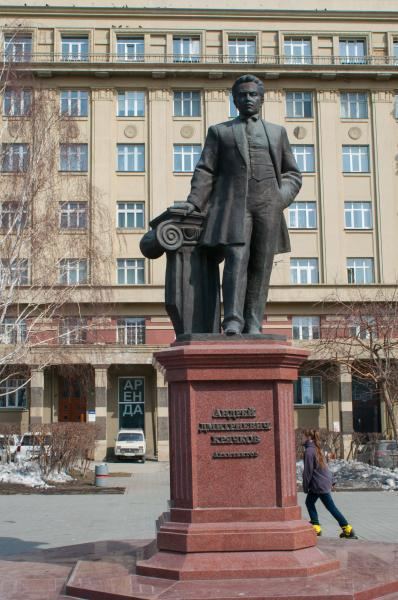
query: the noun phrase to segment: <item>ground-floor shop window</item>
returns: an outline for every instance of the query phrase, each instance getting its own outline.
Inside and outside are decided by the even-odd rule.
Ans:
[[[118,384],[119,425],[119,428],[140,428],[144,430],[145,412],[145,377],[119,377]]]
[[[300,376],[294,384],[294,404],[303,405],[317,405],[322,404],[322,378],[319,376]]]

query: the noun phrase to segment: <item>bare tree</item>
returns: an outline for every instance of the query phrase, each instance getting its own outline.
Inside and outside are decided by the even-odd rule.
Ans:
[[[398,395],[398,291],[395,287],[390,293],[381,290],[372,298],[365,298],[358,292],[357,299],[347,302],[337,297],[328,300],[329,318],[325,320],[321,329],[321,338],[312,343],[312,356],[326,368],[331,364],[336,365],[360,379],[374,384],[385,404],[389,422],[394,438],[398,439],[397,415]]]
[[[111,247],[97,243],[93,229],[87,222],[92,214],[93,196],[99,192],[93,190],[88,177],[72,177],[70,171],[75,171],[73,161],[82,161],[82,171],[88,171],[86,145],[79,142],[80,131],[75,121],[62,111],[56,90],[47,89],[24,69],[13,53],[4,51],[0,74],[0,89],[2,109],[0,137],[0,342],[2,349],[0,356],[0,402],[6,380],[19,380],[24,387],[28,380],[25,372],[22,380],[20,365],[32,361],[32,353],[41,346],[62,343],[62,339],[88,327],[81,317],[78,288],[82,283],[93,287],[92,301],[101,301],[103,292],[101,284],[93,281],[93,275],[99,262],[104,266],[112,255]],[[85,215],[82,219],[85,227],[71,226],[62,231],[62,215],[66,213],[65,198],[78,200]],[[39,358],[39,368],[50,362],[50,353],[35,353]],[[111,222],[101,213],[103,209],[97,208],[96,219],[102,223]],[[59,328],[57,324],[69,319],[68,326]]]

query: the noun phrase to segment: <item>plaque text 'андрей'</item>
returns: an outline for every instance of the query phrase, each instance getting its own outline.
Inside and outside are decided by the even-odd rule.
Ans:
[[[254,419],[256,416],[256,408],[232,409],[223,409],[215,408],[212,414],[212,419],[226,419],[227,423],[198,423],[198,433],[220,433],[224,435],[210,435],[211,445],[255,445],[261,443],[261,439],[257,432],[271,431],[271,423],[266,421],[242,421],[239,419]],[[256,458],[259,452],[253,451],[240,451],[238,452],[214,452],[212,458],[216,459],[221,458]],[[228,433],[235,433],[237,432],[243,432],[239,435],[225,435]]]

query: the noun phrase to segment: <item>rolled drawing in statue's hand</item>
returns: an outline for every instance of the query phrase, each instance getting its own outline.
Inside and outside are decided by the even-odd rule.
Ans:
[[[191,214],[192,212],[196,210],[196,207],[192,204],[188,202],[175,202],[174,204],[174,208],[179,208],[184,210],[187,215]]]

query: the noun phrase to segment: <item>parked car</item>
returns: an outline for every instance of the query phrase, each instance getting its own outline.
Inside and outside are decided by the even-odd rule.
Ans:
[[[144,431],[141,429],[120,429],[115,440],[115,449],[114,451],[115,457],[119,459],[125,457],[135,459],[139,459],[143,462],[145,462],[146,446]]]
[[[2,457],[4,457],[4,461],[13,461],[14,459],[19,442],[19,436],[15,434],[6,435],[0,434],[0,453]]]
[[[378,440],[373,442],[368,442],[358,449],[357,459],[362,462],[372,465],[384,468],[393,468],[398,467],[398,445],[396,440]]]
[[[33,459],[38,457],[42,448],[43,448],[47,451],[51,443],[51,435],[49,434],[45,435],[44,440],[41,435],[30,432],[25,432],[22,436],[19,444],[16,449],[16,457],[20,460],[28,460]]]

